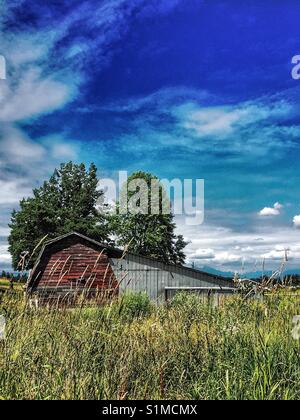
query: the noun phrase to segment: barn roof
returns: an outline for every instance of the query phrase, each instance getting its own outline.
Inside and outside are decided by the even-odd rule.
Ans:
[[[110,248],[111,249],[118,250],[115,248],[113,248],[106,245],[84,235],[77,232],[70,232],[70,233],[63,235],[51,240],[45,242],[44,246],[41,252],[42,253],[44,249],[48,246],[61,241],[71,236],[75,236],[79,237],[100,247],[102,247],[106,249]]]
[[[69,233],[48,241],[44,243],[36,263],[30,274],[28,281],[28,286],[30,286],[32,280],[35,272],[39,265],[43,256],[48,247],[63,240],[73,236],[77,237],[93,244],[102,249],[106,249],[107,251],[112,253],[121,257],[125,255],[134,257],[142,259],[145,264],[149,263],[150,265],[155,263],[167,270],[171,270],[175,268],[179,268],[183,271],[188,275],[202,275],[204,274],[214,280],[218,279],[230,283],[233,281],[228,278],[224,277],[199,270],[185,266],[181,266],[173,264],[167,264],[160,261],[152,257],[147,257],[137,254],[125,251],[118,248],[109,246],[106,244],[97,241],[84,235],[77,232],[71,232]]]

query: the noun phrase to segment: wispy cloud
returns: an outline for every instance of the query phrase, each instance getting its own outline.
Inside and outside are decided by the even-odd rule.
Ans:
[[[123,0],[106,0],[92,4],[88,1],[72,0],[65,4],[61,2],[51,6],[40,0],[33,2],[29,0],[12,0],[4,3],[0,20],[1,53],[5,56],[7,63],[7,79],[0,82],[0,161],[1,211],[0,230],[6,231],[11,208],[16,206],[20,199],[30,194],[33,187],[39,184],[62,161],[79,158],[81,145],[79,141],[75,143],[69,140],[67,127],[52,126],[45,136],[31,136],[25,127],[34,124],[41,118],[63,109],[81,96],[81,89],[89,80],[91,63],[96,66],[98,73],[110,64],[114,54],[113,44],[119,42],[129,29],[133,19],[147,19],[156,14],[169,13],[181,1],[156,1],[134,0],[130,2]],[[3,246],[0,251],[0,263],[8,262],[7,249]],[[20,20],[21,14],[25,18]]]
[[[297,112],[297,105],[278,97],[270,98],[261,98],[243,103],[231,104],[220,104],[224,100],[215,96],[204,90],[194,90],[182,87],[173,87],[152,93],[143,97],[129,98],[125,100],[102,106],[102,108],[125,116],[129,113],[131,114],[131,121],[128,128],[129,134],[121,138],[120,147],[129,147],[133,149],[137,143],[147,150],[169,147],[181,147],[187,151],[191,151],[213,155],[223,154],[231,155],[231,160],[237,163],[247,162],[252,158],[281,158],[282,154],[298,148],[298,139],[300,135],[300,125],[291,123],[291,119]]]
[[[278,75],[270,74],[265,69],[273,69],[274,61],[254,67],[242,61],[235,68],[236,56],[227,56],[229,39],[217,33],[213,41],[202,37],[205,30],[205,15],[201,22],[201,32],[197,21],[192,22],[196,5],[211,3],[195,0],[192,7],[184,0],[108,0],[95,2],[75,0],[48,3],[43,0],[11,0],[4,3],[0,19],[1,53],[8,59],[8,79],[0,82],[0,185],[2,190],[0,222],[0,235],[6,231],[11,208],[45,178],[62,159],[96,160],[100,170],[145,169],[166,177],[179,177],[207,178],[206,202],[208,218],[198,232],[179,224],[180,231],[192,241],[188,248],[189,258],[202,263],[230,267],[239,267],[244,259],[250,266],[264,257],[276,265],[283,247],[291,246],[294,262],[297,255],[299,221],[295,207],[264,206],[277,200],[287,203],[295,201],[300,137],[299,88],[281,91],[276,84],[275,95],[260,93],[267,91]],[[238,18],[228,20],[226,30],[238,23],[242,33],[245,20]],[[114,86],[124,75],[124,88],[120,94]],[[255,80],[263,81],[264,89],[255,89]],[[182,18],[187,11],[192,32]],[[251,53],[262,48],[254,43],[249,46]],[[244,37],[236,47],[248,39],[247,24]],[[240,82],[244,87],[242,94],[236,94]],[[156,38],[160,18],[162,32]],[[286,56],[286,48],[282,48],[280,60]],[[171,23],[178,22],[173,34]],[[174,15],[181,8],[184,15]],[[186,63],[194,65],[187,71]],[[157,63],[155,70],[149,63]],[[4,247],[0,255],[7,255]],[[170,22],[165,18],[170,13]]]
[[[36,67],[28,70],[20,75],[19,81],[12,81],[11,85],[2,83],[2,86],[0,106],[1,106],[0,119],[3,122],[17,122],[31,118],[35,118],[42,114],[50,113],[54,110],[58,109],[68,102],[74,94],[74,89],[61,82],[56,81],[54,77],[43,77],[40,69]]]
[[[207,137],[211,136],[223,139],[236,133],[243,129],[247,128],[254,124],[263,123],[275,121],[283,118],[289,116],[291,106],[287,103],[280,103],[267,105],[251,102],[242,104],[221,106],[202,107],[196,104],[191,103],[180,106],[174,112],[180,119],[184,128],[189,130],[193,130],[198,137]]]

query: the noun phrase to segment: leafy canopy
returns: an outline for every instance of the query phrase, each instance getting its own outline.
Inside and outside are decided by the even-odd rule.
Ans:
[[[39,188],[34,189],[32,197],[21,200],[19,210],[13,210],[10,226],[11,230],[9,238],[9,250],[12,256],[14,269],[22,271],[24,265],[19,262],[26,260],[26,268],[32,268],[36,260],[39,246],[44,238],[51,239],[75,231],[102,242],[113,243],[110,238],[113,233],[119,246],[129,246],[131,252],[158,259],[166,263],[183,264],[185,260],[184,250],[186,243],[181,235],[177,236],[175,230],[174,216],[170,211],[165,214],[165,208],[170,204],[166,193],[160,184],[158,195],[155,200],[151,194],[151,182],[159,179],[148,173],[142,172],[134,173],[128,180],[121,193],[121,201],[125,201],[130,211],[123,214],[120,210],[120,203],[117,207],[117,214],[109,216],[107,207],[104,203],[104,193],[98,189],[97,169],[93,163],[87,170],[84,164],[76,164],[69,162],[60,166],[46,182]],[[137,191],[128,191],[128,186],[133,180],[143,179],[148,187],[148,196],[135,199]],[[132,207],[136,200],[140,211],[132,212]],[[151,214],[152,208],[156,208],[156,214]]]
[[[126,185],[123,186],[120,196],[120,201],[117,207],[117,215],[112,218],[112,228],[117,238],[118,245],[123,246],[129,246],[129,251],[142,255],[155,258],[166,263],[183,264],[185,261],[184,249],[187,244],[184,240],[183,236],[175,234],[176,225],[174,221],[174,216],[170,209],[168,214],[163,211],[169,203],[167,195],[161,184],[159,183],[158,178],[149,173],[141,172],[136,172],[129,177]],[[147,191],[148,196],[143,195],[137,185],[136,191],[131,191],[130,186],[134,185],[136,180],[144,180],[148,188]],[[151,186],[154,180],[158,181],[155,185],[159,185],[159,194],[153,196],[151,193]],[[123,211],[124,207],[124,200],[127,202],[128,212]],[[157,214],[152,214],[154,208]],[[135,210],[138,206],[138,211]]]
[[[109,239],[109,228],[105,215],[105,209],[103,204],[103,192],[98,190],[97,168],[93,163],[87,171],[84,164],[75,164],[71,162],[61,165],[59,170],[55,170],[49,181],[44,182],[42,186],[33,190],[33,197],[21,200],[19,211],[13,211],[10,225],[11,231],[9,238],[9,250],[12,256],[14,269],[20,269],[19,263],[21,255],[31,256],[35,248],[44,237],[51,239],[72,231],[76,231],[97,240],[104,242]],[[27,268],[32,268],[36,258],[36,253],[31,257]]]

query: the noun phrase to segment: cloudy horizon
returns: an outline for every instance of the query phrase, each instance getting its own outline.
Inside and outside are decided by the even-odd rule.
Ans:
[[[3,0],[0,4],[0,53],[6,60],[6,79],[0,80],[0,267],[8,268],[11,260],[7,250],[8,223],[12,209],[46,179],[60,163],[71,160],[88,164],[95,161],[100,177],[116,177],[117,172],[143,170],[168,179],[205,179],[205,219],[203,225],[190,227],[177,217],[178,230],[189,242],[186,252],[189,263],[227,271],[260,269],[263,260],[269,270],[277,269],[288,250],[288,268],[300,268],[300,200],[298,196],[300,144],[300,80],[292,79],[292,57],[300,53],[298,17],[300,6],[296,1],[243,5],[233,0],[227,2],[198,0],[191,3],[184,0],[105,0],[94,2],[73,0],[59,4],[55,1]]]

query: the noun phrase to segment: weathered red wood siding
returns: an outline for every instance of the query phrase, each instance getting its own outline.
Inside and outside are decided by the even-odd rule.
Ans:
[[[35,273],[32,286],[36,290],[43,288],[68,288],[72,289],[77,288],[83,288],[93,290],[101,290],[106,289],[113,290],[117,293],[118,284],[111,267],[109,259],[106,251],[82,239],[74,237],[70,237],[63,240],[48,247],[45,251]]]

